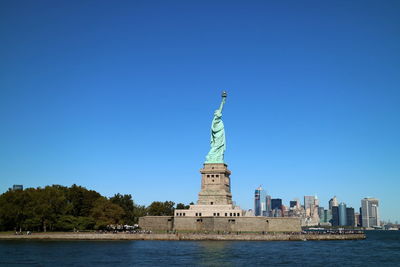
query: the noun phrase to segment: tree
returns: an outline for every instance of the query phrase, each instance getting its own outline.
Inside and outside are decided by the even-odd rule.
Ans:
[[[122,219],[124,215],[124,210],[118,205],[113,203],[105,197],[101,197],[95,201],[94,206],[91,211],[91,215],[94,219],[96,221],[95,228],[96,229],[104,229],[109,225],[116,224],[120,224],[122,223]]]
[[[10,190],[0,196],[0,209],[1,229],[4,230],[9,229],[21,230],[24,222],[27,217],[27,205],[29,201],[28,196],[24,191],[19,190],[15,191]]]
[[[120,206],[124,211],[124,215],[123,218],[122,218],[125,224],[133,225],[134,223],[134,203],[130,194],[124,195],[122,195],[118,193],[109,199],[113,203]]]
[[[103,228],[110,224],[133,224],[137,223],[139,217],[146,215],[147,210],[145,206],[137,205],[134,202],[131,195],[125,195],[117,194],[113,197],[109,199],[102,196],[97,192],[74,184],[70,187],[58,185],[47,186],[44,188],[28,188],[24,190],[10,190],[0,195],[0,231],[10,230],[55,231],[97,229]],[[161,214],[173,214],[173,202],[161,203]]]
[[[188,209],[191,207],[188,205],[186,205],[182,203],[178,203],[176,206],[176,209]]]
[[[155,201],[154,203],[153,201],[149,207],[147,207],[147,214],[151,216],[173,216],[174,212],[174,207],[175,203],[171,201],[167,201],[163,202]]]
[[[56,186],[47,186],[43,189],[39,189],[37,192],[37,198],[34,198],[37,202],[34,209],[36,217],[40,220],[44,232],[46,232],[48,228],[53,231],[53,227],[57,220],[61,215],[65,215],[68,210],[68,203],[64,193]]]
[[[87,190],[86,188],[73,184],[69,189],[67,193],[67,198],[70,203],[72,203],[72,208],[70,214],[74,216],[81,216],[86,217],[90,216],[90,213],[93,207],[96,200],[102,196],[97,192],[92,190]]]

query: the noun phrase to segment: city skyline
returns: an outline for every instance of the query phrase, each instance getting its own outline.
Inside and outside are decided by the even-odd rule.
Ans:
[[[351,207],[359,207],[361,198],[372,197],[380,199],[381,220],[400,221],[398,202],[400,147],[400,109],[399,36],[398,1],[387,1],[385,5],[371,1],[329,3],[309,2],[200,3],[160,2],[156,5],[135,2],[125,3],[88,2],[82,3],[27,2],[22,3],[0,2],[1,22],[0,34],[4,37],[0,51],[0,111],[3,115],[0,124],[0,192],[4,192],[14,184],[22,184],[26,188],[58,184],[68,186],[76,184],[93,189],[109,197],[116,193],[131,194],[136,203],[147,205],[154,201],[195,202],[200,188],[199,172],[209,149],[209,127],[213,112],[219,103],[221,90],[227,90],[228,96],[223,116],[227,146],[225,161],[232,172],[231,179],[233,200],[245,210],[253,207],[254,187],[265,184],[268,195],[281,198],[286,206],[292,198],[318,195],[320,203],[327,203],[333,195]]]
[[[335,195],[329,200],[327,208],[323,203],[322,204],[317,196],[304,196],[303,201],[303,205],[298,198],[289,201],[289,206],[283,204],[282,199],[278,198],[273,198],[260,186],[255,189],[254,200],[254,208],[248,211],[254,216],[277,217],[294,217],[301,218],[302,226],[343,226],[373,228],[383,228],[385,220],[381,220],[380,215],[380,210],[379,199],[375,198],[364,198],[360,200],[361,204],[358,209],[348,205],[343,201],[339,201]],[[397,220],[391,223],[398,223]]]

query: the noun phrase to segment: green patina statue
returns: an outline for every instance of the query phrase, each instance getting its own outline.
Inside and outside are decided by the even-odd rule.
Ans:
[[[222,96],[222,100],[219,108],[214,112],[214,116],[212,121],[211,130],[211,148],[206,157],[205,163],[224,163],[224,153],[226,149],[226,144],[224,126],[222,119],[222,113],[223,107],[226,101],[227,93],[223,90]]]

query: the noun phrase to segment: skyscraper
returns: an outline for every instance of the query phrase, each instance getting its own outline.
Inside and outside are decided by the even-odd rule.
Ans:
[[[315,197],[313,196],[304,196],[304,207],[306,214],[306,216],[312,216],[313,214],[314,209],[315,205]]]
[[[271,199],[271,206],[272,210],[278,209],[281,210],[282,204],[282,199],[276,198],[278,199]]]
[[[265,216],[272,216],[271,213],[272,215],[272,210],[271,197],[272,196],[268,195],[266,197],[266,209],[264,217]]]
[[[331,210],[327,209],[329,210],[324,210],[324,223],[332,223],[332,210]]]
[[[255,217],[256,216],[262,216],[266,210],[266,194],[260,185],[255,191],[254,210]]]
[[[339,225],[342,226],[346,226],[347,224],[346,206],[346,204],[342,202],[343,203],[340,203],[338,207],[339,209]]]
[[[317,196],[315,194],[314,199],[314,204],[315,206],[319,206],[319,200]]]
[[[331,222],[332,226],[339,226],[339,207],[337,206],[332,206],[332,217]]]
[[[324,208],[322,207],[318,207],[318,214],[320,222],[322,223],[326,222],[324,220]]]
[[[338,206],[338,202],[336,196],[335,196],[329,200],[329,208],[331,211],[333,206]]]
[[[374,227],[378,227],[380,226],[379,217],[379,200],[375,198],[365,198],[361,200],[362,226],[367,228]]]
[[[310,208],[314,205],[315,201],[315,197],[313,196],[304,196],[304,206],[305,210],[310,209],[312,209]]]
[[[352,226],[352,227],[356,226],[355,220],[355,216],[354,209],[355,208],[349,207],[347,208],[346,209],[346,216],[347,226]]]

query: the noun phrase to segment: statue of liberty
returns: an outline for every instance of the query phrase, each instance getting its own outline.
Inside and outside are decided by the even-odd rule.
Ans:
[[[211,126],[211,138],[210,145],[211,143],[211,148],[206,157],[205,163],[224,163],[224,153],[226,149],[226,144],[224,126],[222,119],[222,113],[223,107],[226,101],[227,94],[224,90],[222,96],[222,100],[219,108],[215,111]]]

